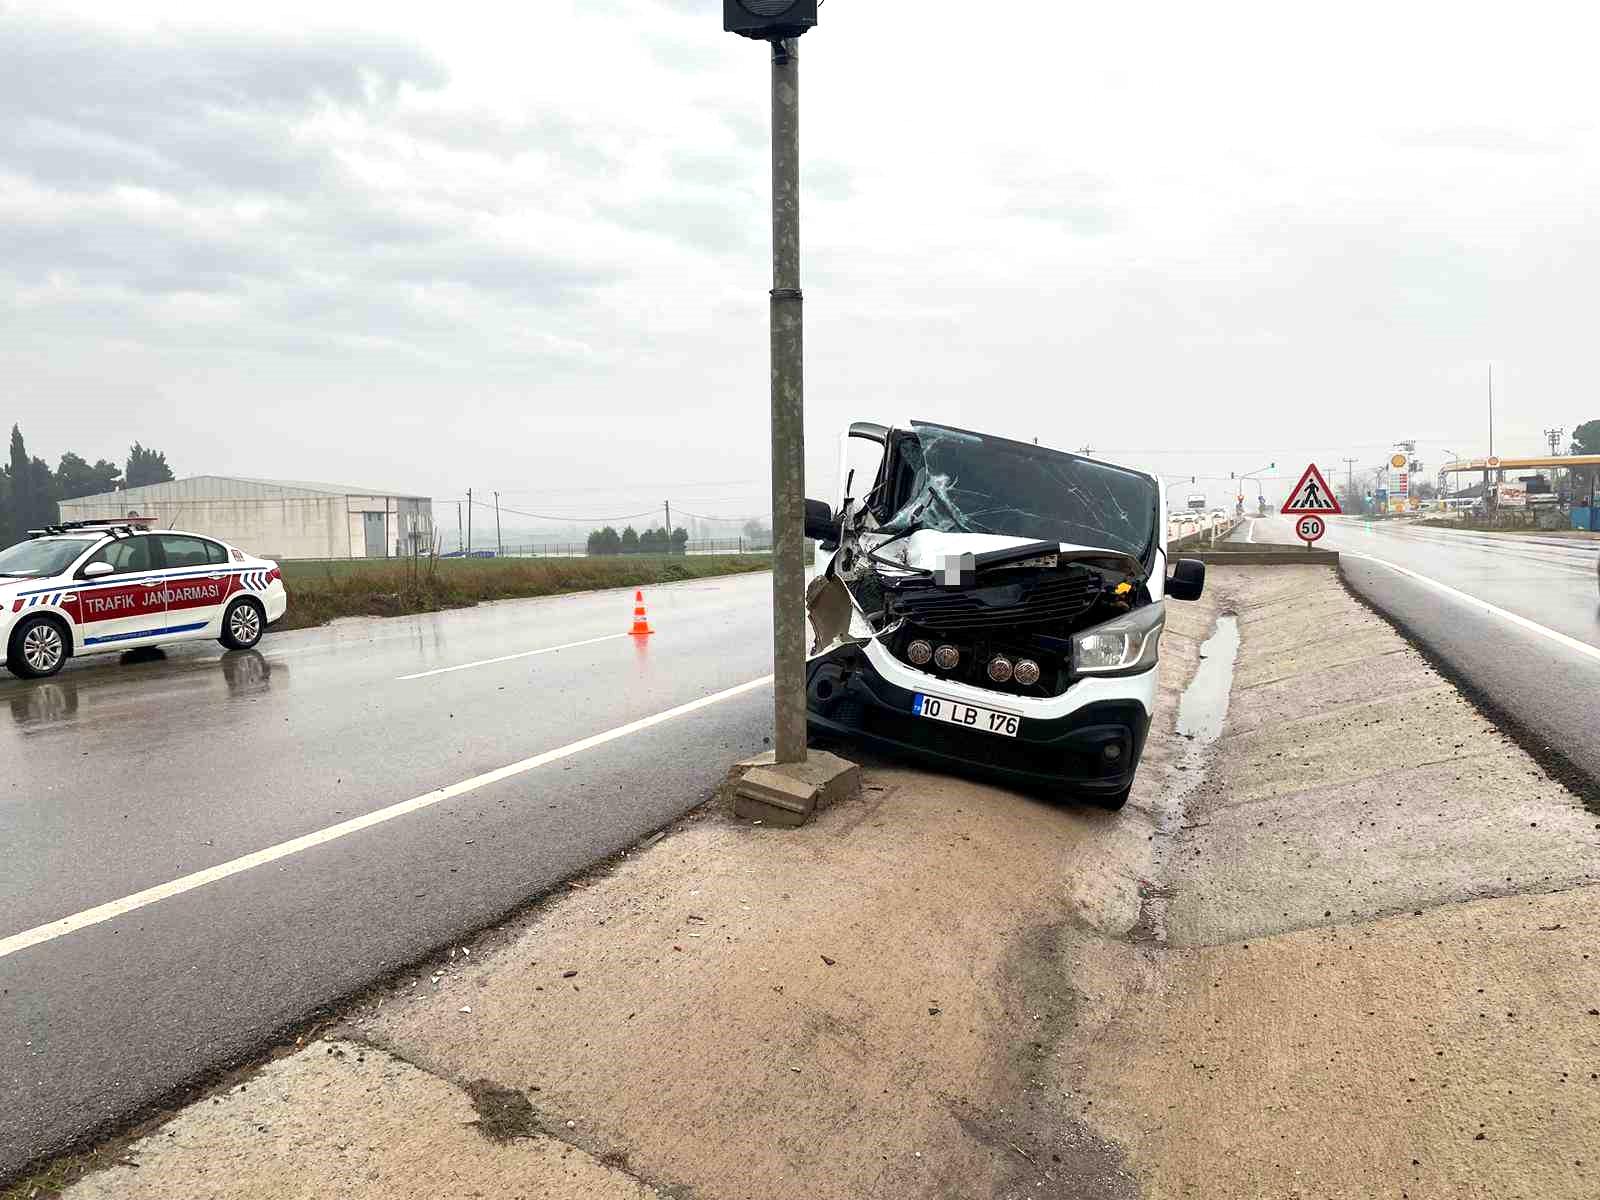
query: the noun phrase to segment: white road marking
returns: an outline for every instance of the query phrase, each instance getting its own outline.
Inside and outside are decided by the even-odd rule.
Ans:
[[[1254,538],[1254,531],[1255,519],[1247,519],[1247,531],[1246,542],[1253,544]]]
[[[397,678],[400,682],[424,678],[500,663],[618,639],[631,636],[624,632],[546,647],[402,676]]]
[[[1383,566],[1466,603],[1477,606],[1521,628],[1550,640],[1568,649],[1600,662],[1600,648],[1574,638],[1412,570],[1378,557],[1354,551],[1340,550],[1341,555],[1362,559]]]
[[[144,890],[0,940],[0,959],[253,869],[382,824],[653,727],[769,685],[774,679],[770,674],[678,706],[326,828]]]

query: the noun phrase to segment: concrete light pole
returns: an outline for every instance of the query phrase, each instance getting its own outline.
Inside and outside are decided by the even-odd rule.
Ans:
[[[785,38],[771,42],[773,284],[770,297],[771,426],[775,696],[775,751],[777,763],[800,763],[806,760],[804,561],[803,315],[799,265],[799,83],[798,38]]]
[[[774,648],[774,747],[772,764],[752,763],[734,788],[735,812],[773,823],[802,824],[815,809],[859,788],[859,768],[825,753],[808,760],[806,706],[806,635],[804,545],[805,478],[803,378],[803,314],[800,281],[799,81],[798,38],[816,25],[817,0],[724,0],[724,30],[771,43],[771,86],[772,286],[769,294],[770,324],[771,491],[772,496]]]

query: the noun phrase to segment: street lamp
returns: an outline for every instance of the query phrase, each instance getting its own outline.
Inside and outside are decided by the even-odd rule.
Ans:
[[[757,39],[770,41],[798,37],[817,24],[818,0],[724,0],[724,27],[726,31]]]
[[[1265,466],[1242,474],[1237,477],[1240,481],[1250,479],[1257,483],[1258,491],[1258,511],[1265,513],[1264,491],[1260,480],[1255,477],[1266,471],[1276,469],[1276,462],[1271,462]]]
[[[856,793],[861,773],[856,766],[824,751],[807,757],[804,526],[803,326],[799,266],[799,175],[798,38],[816,25],[818,0],[724,0],[724,30],[771,43],[772,177],[772,286],[770,292],[770,380],[773,561],[774,729],[772,762],[748,762],[733,789],[734,814],[781,825],[802,824],[823,803]]]
[[[799,764],[806,761],[804,542],[803,318],[799,271],[799,180],[798,37],[817,24],[817,0],[724,0],[724,30],[771,43],[772,169],[772,287],[770,291],[771,444],[774,618],[775,762]]]

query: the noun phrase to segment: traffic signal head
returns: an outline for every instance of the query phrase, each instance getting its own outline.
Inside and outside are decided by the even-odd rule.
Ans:
[[[726,31],[761,40],[774,40],[799,36],[816,25],[818,0],[724,0],[724,27]]]

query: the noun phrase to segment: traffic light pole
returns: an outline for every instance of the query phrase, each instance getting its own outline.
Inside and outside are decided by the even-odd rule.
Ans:
[[[773,549],[775,762],[802,763],[806,760],[806,725],[804,561],[803,307],[799,267],[799,95],[798,38],[771,42],[773,285],[770,294],[771,458]]]

